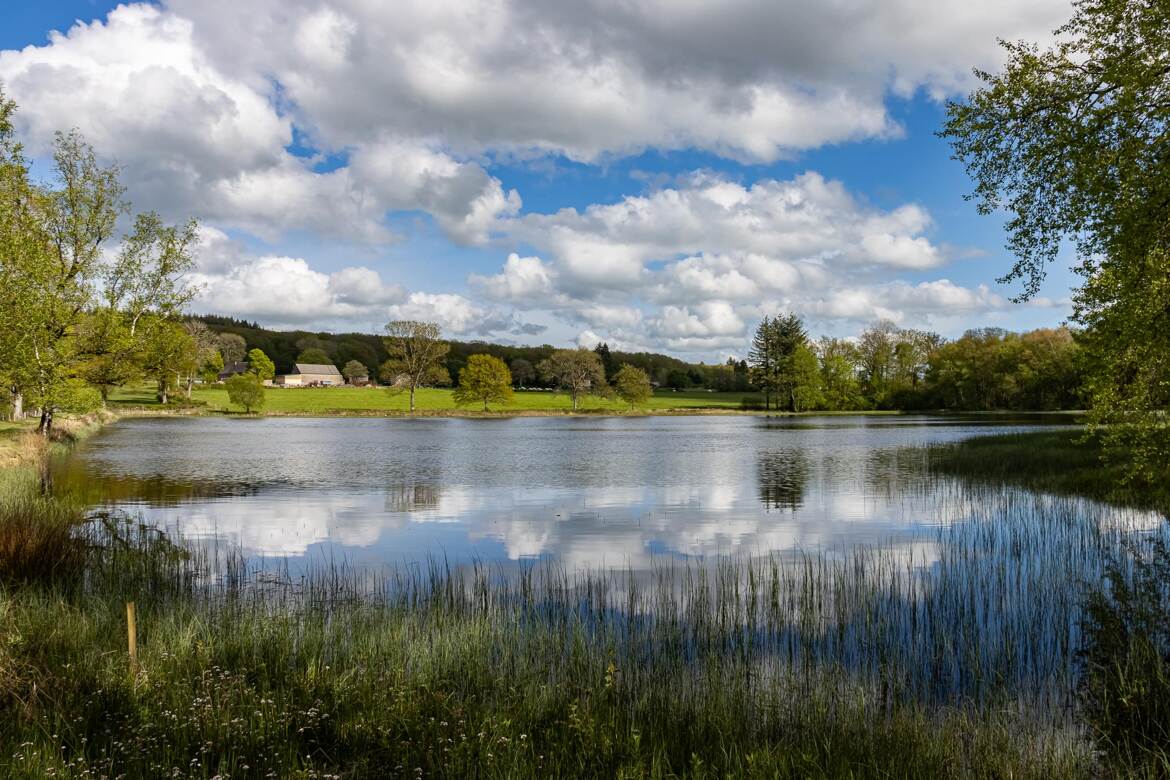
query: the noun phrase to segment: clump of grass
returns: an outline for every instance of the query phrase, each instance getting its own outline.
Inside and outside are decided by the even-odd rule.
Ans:
[[[84,514],[81,508],[64,501],[42,495],[36,488],[38,477],[34,468],[6,470],[0,483],[0,584],[9,588],[25,585],[59,585],[77,579],[84,567],[86,555],[85,542],[76,532]]]
[[[1086,638],[1083,654],[1085,672],[1081,686],[1085,716],[1114,762],[1131,774],[1166,777],[1170,772],[1170,548],[1161,536],[1127,543],[1127,555],[1115,555],[1108,563],[1105,583],[1091,592],[1084,619]]]

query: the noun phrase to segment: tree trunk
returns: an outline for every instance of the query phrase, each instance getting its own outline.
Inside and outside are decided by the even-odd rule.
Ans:
[[[53,410],[51,406],[44,406],[41,410],[38,432],[43,436],[47,436],[51,433],[53,422]]]
[[[162,405],[166,405],[169,401],[167,384],[164,380],[159,380],[158,385],[157,397]]]
[[[409,390],[409,411],[413,414],[415,410],[415,388],[412,383]]]
[[[22,420],[24,416],[23,405],[23,394],[16,390],[15,389],[12,394],[12,420],[18,422]]]
[[[575,412],[578,408],[578,397],[575,393],[571,395],[572,405],[572,410]]]

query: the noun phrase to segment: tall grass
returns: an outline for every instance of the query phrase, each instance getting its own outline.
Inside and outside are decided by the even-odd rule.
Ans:
[[[1159,538],[1147,515],[1010,491],[985,490],[968,493],[947,523],[920,543],[735,559],[665,560],[651,571],[567,571],[548,561],[510,571],[481,565],[450,567],[443,562],[386,572],[356,572],[337,565],[295,577],[250,565],[228,550],[197,555],[126,519],[99,515],[77,532],[87,554],[70,587],[56,580],[0,591],[0,746],[0,773],[11,775],[354,776],[1089,776],[1099,772],[1097,736],[1081,719],[1081,630],[1085,589],[1102,580],[1107,563],[1128,544]],[[140,673],[128,672],[124,615],[127,599],[138,603]]]

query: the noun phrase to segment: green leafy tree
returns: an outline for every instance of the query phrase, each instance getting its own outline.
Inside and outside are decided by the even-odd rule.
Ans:
[[[126,316],[120,311],[107,307],[100,307],[82,320],[77,329],[78,361],[76,376],[98,389],[103,407],[108,401],[110,392],[114,389],[139,379],[143,371],[141,363],[142,340],[131,333]]]
[[[826,337],[821,339],[817,345],[817,349],[820,366],[822,392],[826,409],[837,411],[865,409],[866,403],[858,377],[858,358],[857,349],[851,342]]]
[[[584,348],[573,350],[557,350],[537,366],[538,372],[557,388],[570,396],[573,411],[577,411],[581,398],[588,394],[605,395],[608,391],[603,364],[596,353]]]
[[[180,313],[199,290],[184,283],[184,277],[194,266],[193,251],[198,242],[198,224],[193,220],[181,226],[166,225],[156,212],[147,212],[136,216],[133,230],[124,240],[114,263],[104,270],[103,295],[108,307],[124,313],[131,336],[136,334],[138,325],[144,315],[151,313],[164,317],[173,317]]]
[[[1074,295],[1074,320],[1087,327],[1082,343],[1090,357],[1091,427],[1102,432],[1108,453],[1131,456],[1132,473],[1153,479],[1170,459],[1170,361],[1170,309],[1164,303],[1170,299],[1170,157],[1165,150],[1169,120],[1170,4],[1132,0],[1079,0],[1051,46],[1005,42],[1007,61],[1001,73],[978,73],[984,84],[963,102],[948,105],[948,119],[943,132],[975,183],[974,197],[982,214],[1007,211],[1008,245],[1017,259],[1003,279],[1023,281],[1022,299],[1037,294],[1046,269],[1067,239],[1075,245],[1084,284]]]
[[[296,357],[296,362],[309,364],[326,365],[332,364],[332,359],[324,351],[319,348],[313,347],[303,351]]]
[[[512,360],[509,367],[513,378],[513,384],[518,387],[524,387],[532,383],[537,377],[536,370],[532,363],[528,360],[523,358],[517,358]]]
[[[180,323],[155,315],[142,320],[140,324],[143,335],[143,350],[142,363],[145,374],[156,381],[156,394],[161,404],[170,403],[172,393],[185,385],[185,378],[194,374],[198,366],[198,348],[194,339]]]
[[[787,370],[789,378],[790,410],[796,412],[823,408],[825,402],[821,375],[817,356],[805,343],[797,345],[787,362]]]
[[[260,377],[251,373],[242,373],[230,377],[225,381],[225,385],[230,403],[237,406],[242,406],[249,415],[254,410],[262,408],[265,401],[265,388]]]
[[[219,375],[224,369],[224,363],[223,358],[219,351],[215,350],[204,357],[197,370],[199,378],[206,384],[214,384],[218,379]]]
[[[275,366],[272,360],[259,348],[254,348],[249,351],[247,356],[248,372],[254,374],[261,380],[271,380],[275,375]]]
[[[450,345],[441,339],[441,328],[435,323],[404,320],[388,322],[385,329],[387,334],[384,343],[389,357],[381,368],[382,377],[391,387],[392,392],[407,390],[409,394],[409,411],[414,413],[416,392],[419,387],[449,383],[451,377],[443,364],[443,360],[450,350]]]
[[[26,293],[21,326],[29,347],[19,353],[29,361],[17,371],[32,401],[41,409],[39,429],[46,436],[52,429],[54,414],[71,392],[66,384],[78,374],[79,351],[76,335],[82,320],[93,307],[99,282],[105,277],[102,247],[114,232],[118,215],[126,210],[116,168],[100,166],[93,150],[76,131],[55,136],[53,180],[18,206],[29,218],[22,224],[29,245],[40,244],[40,251],[21,253],[5,260],[4,282]]]
[[[636,407],[644,406],[651,396],[653,391],[649,376],[645,371],[629,364],[623,364],[614,377],[615,390],[619,398],[631,406]]]
[[[500,358],[487,354],[476,354],[470,356],[466,365],[459,374],[459,383],[453,394],[454,401],[460,405],[482,403],[484,411],[489,411],[489,403],[510,403],[513,397],[512,384],[512,377],[507,365]]]
[[[357,360],[349,360],[342,369],[342,373],[346,380],[352,384],[359,380],[364,380],[369,378],[369,370],[364,364]]]

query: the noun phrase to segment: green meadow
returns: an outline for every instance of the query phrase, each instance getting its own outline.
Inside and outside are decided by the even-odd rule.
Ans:
[[[409,397],[403,392],[392,392],[383,388],[320,387],[316,388],[267,388],[262,413],[300,415],[362,414],[407,414]],[[585,396],[579,404],[579,412],[592,413],[630,414],[657,412],[713,410],[717,411],[742,410],[746,398],[749,405],[757,398],[757,394],[696,391],[659,391],[642,407],[633,407],[619,400]],[[567,395],[545,391],[516,391],[510,404],[492,405],[492,413],[571,413],[571,401]],[[476,406],[458,406],[453,399],[453,391],[443,388],[425,388],[418,391],[416,399],[417,414],[443,413],[483,414]],[[123,389],[112,395],[113,408],[158,408],[153,388],[143,386]],[[230,404],[226,391],[222,386],[196,387],[191,398],[198,407],[215,412],[240,411]]]

